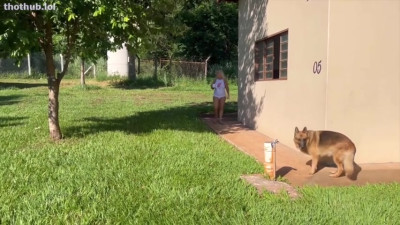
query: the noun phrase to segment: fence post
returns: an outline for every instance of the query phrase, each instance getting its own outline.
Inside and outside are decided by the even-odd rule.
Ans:
[[[80,82],[82,86],[85,86],[86,85],[85,80],[85,62],[83,58],[81,58],[80,67],[81,68],[80,73]]]
[[[207,72],[208,65],[208,62],[211,56],[211,54],[205,61],[205,68],[204,79],[206,79],[207,75],[208,70]]]
[[[158,64],[158,60],[162,61],[160,60],[162,59],[157,59],[156,55],[153,60],[154,60],[154,68],[153,75],[153,79],[156,79],[154,80],[158,79],[157,70]]]
[[[29,52],[27,56],[28,68],[28,75],[31,76],[31,59],[30,54]]]
[[[64,55],[60,54],[60,68],[62,73],[64,69],[63,66],[64,68],[64,63],[63,56]]]

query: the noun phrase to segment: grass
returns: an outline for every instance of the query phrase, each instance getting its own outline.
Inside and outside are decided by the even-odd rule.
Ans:
[[[182,80],[173,87],[142,88],[132,85],[127,88],[110,85],[105,81],[88,80],[88,89],[81,88],[78,80],[63,80],[60,98],[61,125],[65,139],[56,143],[49,142],[47,123],[47,90],[44,80],[10,80],[1,79],[0,87],[0,224],[7,224],[397,224],[400,219],[400,188],[400,184],[370,185],[359,187],[309,187],[298,189],[304,197],[293,202],[286,194],[277,195],[266,194],[260,198],[255,190],[239,179],[240,174],[260,173],[264,170],[256,161],[223,141],[208,129],[197,116],[211,110],[211,91],[205,81],[191,82]],[[236,105],[237,87],[232,84],[232,100],[227,107],[233,110]]]

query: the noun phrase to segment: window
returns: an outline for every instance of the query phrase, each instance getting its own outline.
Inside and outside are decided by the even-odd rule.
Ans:
[[[288,52],[288,31],[286,31],[256,42],[255,45],[255,81],[266,80],[283,79],[287,79]]]

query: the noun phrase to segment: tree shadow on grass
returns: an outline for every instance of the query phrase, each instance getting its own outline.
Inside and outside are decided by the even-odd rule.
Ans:
[[[0,96],[0,106],[9,105],[15,104],[20,102],[20,98],[24,97],[22,96],[24,95],[9,95],[5,96]]]
[[[204,132],[210,132],[209,128],[200,120],[199,116],[212,110],[212,103],[205,102],[198,104],[189,104],[184,106],[167,108],[158,110],[150,111],[138,112],[132,115],[121,117],[86,117],[76,122],[77,125],[64,128],[65,137],[83,137],[87,135],[95,134],[103,132],[118,131],[130,134],[143,134],[150,133],[156,130],[174,130],[181,131]],[[227,103],[228,107],[233,108],[236,103]]]
[[[152,77],[147,77],[143,78],[138,78],[135,80],[123,80],[115,81],[111,82],[111,86],[115,88],[126,89],[156,89],[160,87],[165,87],[165,86],[164,82],[161,81]]]
[[[29,117],[0,117],[0,128],[7,127],[22,125],[24,124],[24,120],[28,118]]]
[[[45,83],[25,83],[9,82],[3,83],[5,82],[0,82],[0,90],[3,89],[7,89],[11,88],[22,89],[31,88],[47,86],[47,84]]]

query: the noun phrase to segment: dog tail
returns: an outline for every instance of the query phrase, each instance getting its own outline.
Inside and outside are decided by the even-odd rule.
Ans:
[[[344,167],[345,173],[348,178],[353,180],[354,168],[354,161],[355,151],[351,152],[348,152],[344,158],[343,164],[344,162]]]

